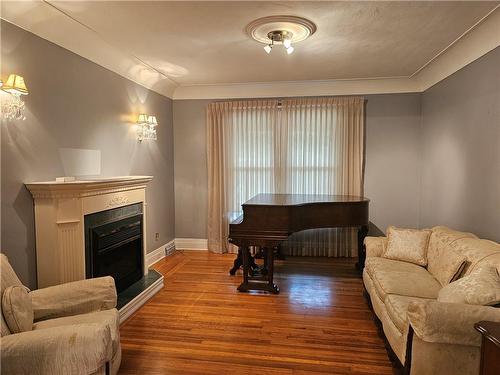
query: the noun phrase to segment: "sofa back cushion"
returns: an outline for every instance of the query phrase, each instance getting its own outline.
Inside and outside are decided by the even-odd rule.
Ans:
[[[463,270],[467,263],[467,258],[461,254],[451,250],[444,252],[440,252],[439,256],[434,259],[434,268],[440,270],[433,275],[439,282],[443,286],[445,286],[461,277]]]
[[[432,228],[432,233],[430,237],[427,255],[428,262],[427,267],[428,271],[438,280],[446,280],[450,271],[448,267],[448,263],[446,260],[452,244],[456,241],[465,238],[477,238],[474,234],[465,232],[455,231],[446,227],[441,226]]]
[[[423,266],[427,265],[427,250],[430,236],[432,232],[429,230],[422,230],[398,228],[390,226],[387,231],[387,235],[388,241],[383,254],[383,258],[408,262]]]
[[[450,249],[455,252],[464,256],[467,260],[461,276],[467,276],[477,268],[483,265],[489,264],[495,267],[500,266],[500,244],[486,239],[464,238],[454,242],[450,245]]]
[[[10,265],[6,256],[2,253],[0,253],[0,300],[4,293],[5,289],[10,286],[17,285],[23,286],[21,282]],[[5,321],[3,314],[0,308],[1,320],[1,336],[9,335],[11,333]]]
[[[477,268],[468,275],[442,288],[439,292],[437,301],[449,303],[458,303],[476,305],[488,305],[492,306],[500,303],[500,276],[496,268],[488,264]]]

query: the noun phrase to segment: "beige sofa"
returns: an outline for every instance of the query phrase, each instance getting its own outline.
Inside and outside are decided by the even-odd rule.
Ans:
[[[17,307],[14,301],[5,299],[7,287],[22,285],[4,254],[0,254],[0,273],[1,279],[0,290],[2,297],[1,332],[1,372],[7,374],[45,374],[49,375],[64,374],[117,374],[120,365],[121,355],[119,328],[119,314],[115,307],[117,298],[114,280],[110,277],[106,277],[84,280],[32,291],[28,295],[33,311],[30,321],[34,318],[33,324],[29,323],[28,330],[17,333],[12,333],[7,323],[12,321],[12,307]],[[4,307],[4,301],[8,301],[9,307]],[[8,311],[10,315],[5,317],[4,311]]]
[[[458,277],[469,275],[478,267],[489,264],[500,269],[500,244],[491,241],[479,239],[474,234],[455,231],[445,227],[434,227],[430,237],[427,250],[428,265],[424,267],[411,263],[383,258],[383,254],[387,241],[387,237],[367,237],[365,241],[366,254],[367,258],[363,272],[363,281],[374,311],[383,326],[383,331],[392,350],[399,360],[412,375],[437,374],[443,375],[468,374],[478,374],[479,369],[481,336],[473,327],[474,323],[483,320],[500,321],[500,309],[495,307],[456,303],[444,303],[437,300],[439,291],[444,287],[438,280],[444,266],[438,259],[438,254],[456,252],[466,257],[465,266]]]

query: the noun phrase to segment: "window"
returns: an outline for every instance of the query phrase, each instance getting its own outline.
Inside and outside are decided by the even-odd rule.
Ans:
[[[363,123],[363,98],[314,98],[310,99],[286,99],[281,103],[276,100],[215,103],[209,105],[207,116],[209,169],[209,249],[217,251],[220,246],[225,250],[229,222],[241,214],[241,204],[260,193],[319,194],[341,194],[362,195]],[[352,230],[315,230],[302,236],[294,236],[288,245],[304,255],[322,255],[349,256],[355,248]]]

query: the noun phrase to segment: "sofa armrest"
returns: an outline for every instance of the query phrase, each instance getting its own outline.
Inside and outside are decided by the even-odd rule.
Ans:
[[[103,368],[112,359],[112,345],[110,328],[105,324],[91,323],[93,324],[83,324],[63,326],[55,328],[35,330],[5,336],[1,338],[1,355],[2,373],[11,374],[92,374]]]
[[[117,299],[117,295],[114,280],[111,276],[82,280],[36,290],[31,292],[34,315],[34,320],[37,321],[98,311],[111,309],[116,307]]]
[[[488,306],[473,305],[453,303],[446,303],[435,301],[410,302],[408,309],[408,320],[416,335],[423,341],[436,343],[453,344],[480,346],[481,340],[481,336],[474,328],[474,324],[479,321],[484,320],[500,322],[500,309]]]
[[[387,237],[371,237],[369,236],[365,238],[364,242],[366,250],[366,257],[381,257],[383,253],[387,243]]]

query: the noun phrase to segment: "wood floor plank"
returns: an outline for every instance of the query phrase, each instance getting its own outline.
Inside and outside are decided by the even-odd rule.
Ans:
[[[178,251],[154,265],[165,277],[165,287],[121,326],[122,360],[120,374],[247,374],[292,375],[338,374],[393,374],[383,341],[379,338],[368,306],[362,295],[362,281],[354,268],[354,261],[349,259],[293,258],[276,262],[275,280],[280,286],[281,292],[278,296],[262,293],[240,293],[235,290],[242,277],[227,274],[235,255],[219,255],[206,252]]]

